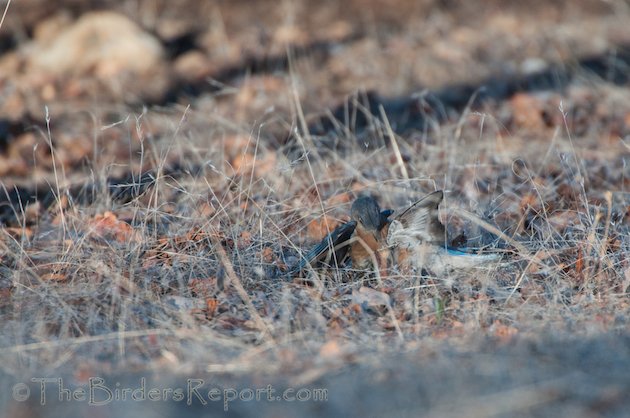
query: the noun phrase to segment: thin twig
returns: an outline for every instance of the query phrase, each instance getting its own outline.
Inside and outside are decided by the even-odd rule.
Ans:
[[[218,237],[212,234],[211,239],[215,250],[225,270],[228,280],[227,285],[231,284],[235,289],[243,302],[246,306],[251,316],[259,329],[263,334],[263,338],[273,340],[270,330],[252,303],[240,280],[234,271],[233,266],[226,253]]]
[[[1,19],[0,20],[0,28],[1,28],[5,18],[8,11],[8,9],[11,3],[11,0],[7,0],[9,1],[7,3]]]
[[[403,160],[394,131],[391,127],[383,106],[379,105],[379,110],[388,135],[389,135],[395,156],[398,164],[400,168],[402,177],[407,180],[409,179],[409,175]]]

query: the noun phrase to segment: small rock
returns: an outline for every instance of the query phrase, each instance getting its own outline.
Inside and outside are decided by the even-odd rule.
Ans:
[[[541,130],[545,127],[545,123],[543,119],[543,105],[541,100],[531,95],[524,93],[520,93],[513,96],[510,101],[513,112],[513,122],[518,127],[537,131]]]
[[[358,291],[353,289],[352,296],[352,302],[362,306],[363,309],[367,310],[371,310],[377,313],[382,314],[387,311],[388,308],[391,304],[391,300],[389,295],[385,293],[368,287],[363,286]]]
[[[175,72],[180,79],[190,82],[193,82],[201,80],[211,74],[212,70],[212,67],[206,55],[198,51],[190,51],[178,57],[174,63]]]

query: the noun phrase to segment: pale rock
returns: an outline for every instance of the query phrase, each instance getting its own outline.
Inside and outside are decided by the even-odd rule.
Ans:
[[[156,67],[163,64],[164,51],[159,41],[125,16],[114,12],[91,12],[80,17],[75,23],[64,30],[59,31],[56,37],[48,42],[37,42],[29,52],[30,64],[34,70],[42,70],[57,76],[68,76],[92,74],[103,80],[123,74],[133,74],[140,75],[153,73]]]

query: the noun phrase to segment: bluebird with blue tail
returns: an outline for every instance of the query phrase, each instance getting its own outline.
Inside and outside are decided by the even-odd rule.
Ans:
[[[422,198],[398,215],[395,215],[388,226],[386,243],[392,252],[392,258],[394,262],[402,272],[408,273],[412,270],[419,271],[424,268],[436,274],[444,274],[452,270],[476,267],[498,260],[499,254],[475,254],[466,249],[449,247],[447,243],[446,229],[439,219],[439,206],[443,199],[443,191],[436,191]]]

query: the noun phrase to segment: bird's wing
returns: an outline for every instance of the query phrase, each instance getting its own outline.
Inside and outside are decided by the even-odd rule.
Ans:
[[[383,229],[391,220],[389,218],[394,212],[393,210],[389,209],[385,209],[380,212],[380,224],[378,229],[379,231]]]
[[[339,264],[345,256],[348,250],[348,246],[341,245],[350,239],[357,225],[356,221],[349,221],[339,226],[325,237],[320,242],[301,258],[300,262],[288,270],[287,275],[293,275],[298,273],[308,266],[327,258],[331,250],[337,248],[334,252],[334,258]]]
[[[425,242],[440,246],[444,246],[446,240],[445,227],[439,220],[438,209],[439,205],[443,199],[443,191],[436,191],[424,197],[413,204],[399,215],[395,217],[396,227],[394,228],[390,227],[390,235],[395,234],[404,234],[405,238],[421,242]],[[393,242],[389,244],[395,244],[396,237],[391,237],[387,239]]]

